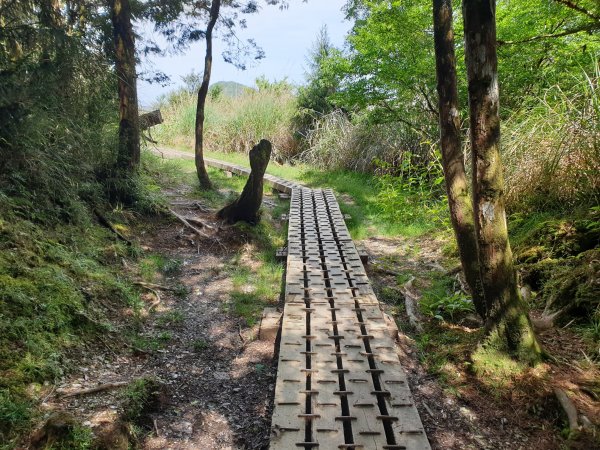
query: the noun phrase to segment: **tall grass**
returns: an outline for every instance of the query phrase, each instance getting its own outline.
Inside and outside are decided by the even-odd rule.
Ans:
[[[592,206],[600,204],[600,94],[598,84],[600,80],[600,69],[596,63],[596,70],[592,75],[582,71],[577,77],[576,89],[565,92],[558,86],[550,87],[542,98],[529,99],[520,110],[513,112],[503,124],[503,157],[505,168],[508,205],[513,209],[569,209],[582,205]]]
[[[384,162],[391,168],[399,166],[407,155],[415,162],[419,160],[425,165],[431,160],[431,146],[416,132],[397,122],[380,124],[371,122],[366,114],[355,115],[351,120],[346,113],[336,110],[315,121],[312,128],[307,132],[305,149],[298,157],[301,161],[316,167],[352,170],[362,172],[374,172],[381,167],[380,162]]]
[[[282,83],[262,83],[259,90],[248,89],[242,95],[235,97],[220,95],[208,96],[205,112],[205,148],[209,151],[234,152],[247,152],[251,147],[251,142],[257,142],[263,138],[269,139],[274,145],[274,153],[282,156],[294,154],[297,144],[291,130],[291,122],[296,110],[296,102],[290,86]],[[161,107],[166,122],[157,128],[154,136],[160,143],[178,147],[193,148],[197,99],[195,94],[182,90],[171,95],[163,101]]]

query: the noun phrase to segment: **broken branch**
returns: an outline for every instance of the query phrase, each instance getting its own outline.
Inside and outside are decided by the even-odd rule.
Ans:
[[[121,382],[115,382],[102,384],[91,388],[87,388],[68,392],[62,394],[63,397],[70,397],[89,394],[107,390],[127,385],[129,382],[123,381]]]

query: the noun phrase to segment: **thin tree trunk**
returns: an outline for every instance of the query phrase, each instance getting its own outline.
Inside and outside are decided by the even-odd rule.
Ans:
[[[137,169],[140,161],[140,141],[137,94],[137,81],[135,55],[135,46],[133,30],[131,22],[131,13],[129,0],[109,0],[113,30],[115,50],[115,62],[118,81],[119,103],[119,139],[117,163],[118,168],[131,172]]]
[[[528,317],[525,304],[519,294],[507,229],[504,199],[504,185],[499,148],[500,130],[496,43],[495,0],[463,0],[463,12],[465,40],[465,53],[468,77],[473,176],[474,207],[480,274],[486,306],[486,329],[488,333],[487,342],[521,360],[532,363],[539,360],[540,350]]]
[[[486,310],[480,282],[473,208],[468,186],[460,135],[460,121],[458,105],[457,79],[453,29],[452,0],[433,0],[435,54],[436,58],[437,88],[439,103],[439,120],[442,160],[451,219],[458,247],[462,268],[473,299],[474,306],[481,317],[485,320]]]
[[[210,80],[212,65],[212,33],[219,15],[221,0],[213,0],[211,5],[209,22],[207,27],[206,36],[206,50],[203,80],[198,93],[195,129],[195,163],[200,186],[205,189],[211,189],[211,183],[204,163],[203,146],[203,134],[205,114],[205,106]]]

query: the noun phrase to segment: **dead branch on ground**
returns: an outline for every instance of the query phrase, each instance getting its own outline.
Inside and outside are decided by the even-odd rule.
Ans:
[[[102,384],[94,387],[90,388],[81,389],[64,393],[61,393],[62,397],[70,397],[89,394],[103,391],[127,385],[129,382],[124,381],[120,382],[115,382]]]

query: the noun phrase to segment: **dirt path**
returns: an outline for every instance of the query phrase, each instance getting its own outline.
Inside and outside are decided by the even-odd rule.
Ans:
[[[90,354],[77,362],[78,368],[59,386],[59,390],[84,388],[107,382],[139,379],[143,377],[158,378],[165,386],[160,405],[151,415],[154,430],[142,430],[137,438],[142,449],[258,449],[267,447],[276,367],[273,366],[273,344],[254,340],[258,329],[245,327],[243,321],[226,313],[233,281],[225,268],[243,243],[244,237],[231,230],[232,235],[219,237],[229,242],[227,247],[203,242],[190,242],[194,237],[173,221],[164,221],[136,230],[146,254],[156,254],[183,262],[177,277],[164,277],[159,283],[172,286],[182,282],[188,294],[182,298],[171,292],[160,292],[160,303],[153,314],[143,322],[139,335],[159,344],[160,348],[146,354],[128,354],[115,348],[100,354]],[[70,411],[86,425],[98,432],[116,421],[123,404],[123,389],[66,399],[56,396],[49,399],[46,407]],[[184,190],[172,194],[170,199],[180,213],[194,215],[204,220],[211,220],[211,215],[188,210],[176,205],[186,200]]]

